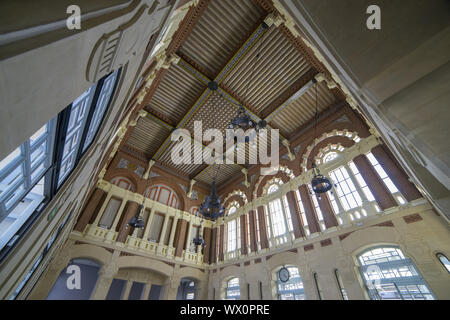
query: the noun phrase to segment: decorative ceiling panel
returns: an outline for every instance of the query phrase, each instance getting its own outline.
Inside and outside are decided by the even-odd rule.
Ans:
[[[215,0],[210,2],[207,8],[193,29],[192,32],[179,51],[183,55],[191,58],[206,71],[209,78],[214,78],[238,49],[246,38],[250,35],[265,13],[253,1],[243,0],[235,0],[217,1]]]
[[[141,152],[150,158],[156,151],[163,142],[167,136],[171,132],[166,127],[158,123],[153,119],[149,117],[139,119],[135,127],[133,128],[129,138],[126,144]]]
[[[194,141],[191,141],[191,152],[190,163],[182,163],[178,164],[174,163],[172,158],[172,154],[176,156],[181,154],[181,144],[177,141],[171,141],[167,148],[164,151],[159,159],[160,163],[169,165],[179,171],[184,173],[188,176],[190,175],[200,168],[203,164],[202,160],[194,151]]]
[[[216,183],[219,186],[227,181],[232,176],[233,176],[241,171],[242,167],[236,164],[228,165],[222,164],[220,165],[213,165],[208,167],[196,176],[194,180],[202,182],[208,185],[212,183],[214,175],[217,174]]]
[[[205,89],[206,87],[202,82],[193,76],[178,65],[171,65],[171,66],[164,75],[155,93],[149,103],[147,110],[150,108],[170,119],[172,123],[176,124],[180,121],[187,111],[195,102],[195,101]]]
[[[307,72],[311,67],[279,30],[273,25],[249,51],[229,74],[224,79],[223,84],[233,92],[239,96],[259,114],[275,99],[294,82]]]
[[[202,121],[202,129],[204,133],[208,129],[213,128],[221,130],[223,134],[223,137],[225,137],[225,129],[227,129],[232,118],[234,118],[237,114],[237,107],[224,98],[218,93],[216,92],[210,95],[203,105],[200,108],[186,123],[185,128],[194,133],[194,121]]]
[[[311,86],[304,94],[287,106],[274,117],[271,121],[276,127],[282,128],[290,134],[296,129],[314,118],[315,108],[315,85]],[[319,113],[338,102],[337,100],[331,91],[329,90],[324,82],[319,82],[317,88],[318,104],[318,111]]]

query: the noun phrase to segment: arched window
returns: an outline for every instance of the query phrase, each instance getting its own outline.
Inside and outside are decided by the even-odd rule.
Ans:
[[[329,176],[334,184],[334,192],[329,191],[327,194],[339,224],[343,224],[347,219],[344,213],[348,213],[350,220],[360,219],[367,216],[366,208],[372,208],[372,210],[378,210],[376,205],[374,196],[353,161],[350,161],[349,163],[330,172]],[[368,207],[366,205],[367,203],[373,203]]]
[[[447,257],[443,254],[441,253],[437,253],[436,256],[447,271],[449,274],[450,272],[450,262]]]
[[[419,273],[411,259],[407,258],[399,248],[394,246],[384,246],[380,247],[374,247],[364,251],[357,257],[360,268],[361,275],[369,295],[372,300],[434,300],[434,297],[427,284]]]
[[[237,278],[233,278],[227,281],[226,286],[225,299],[228,300],[239,300],[240,298],[240,291],[239,278],[235,277]]]
[[[226,224],[226,249],[227,253],[226,258],[229,259],[237,257],[237,252],[240,247],[240,217],[236,217],[229,220]],[[239,202],[234,201],[229,204],[227,211],[227,215],[230,219],[236,212],[239,207]]]
[[[195,300],[196,296],[195,297],[196,286],[195,288],[195,283],[192,279],[184,278],[180,280],[180,283],[177,294],[177,300]]]
[[[114,177],[110,182],[115,185],[121,188],[134,192],[135,190],[135,189],[132,182],[127,178],[119,176],[120,177]]]
[[[177,209],[179,209],[180,202],[178,196],[174,190],[166,185],[158,184],[159,185],[152,186],[148,188],[147,189],[144,193],[144,196],[156,201]]]
[[[286,282],[282,282],[278,276],[277,280],[277,284],[278,298],[280,300],[305,300],[305,295],[303,283],[297,267],[292,266],[286,267],[289,272],[289,280]]]
[[[93,292],[98,279],[99,272],[101,267],[97,262],[89,259],[73,259],[69,264],[60,274],[46,299],[49,300],[89,300]]]
[[[287,204],[287,200],[285,195],[277,197],[269,202],[265,209],[267,226],[269,239],[270,238],[274,237],[275,245],[285,243],[290,239],[290,234],[293,230],[293,228],[288,205]],[[264,194],[269,195],[278,192],[282,183],[281,179],[275,178],[266,185],[264,189]]]

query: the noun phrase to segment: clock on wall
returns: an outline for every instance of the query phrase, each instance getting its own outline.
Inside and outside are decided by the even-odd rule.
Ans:
[[[278,272],[278,276],[280,280],[280,281],[285,282],[289,281],[290,275],[289,271],[286,267],[282,267]]]

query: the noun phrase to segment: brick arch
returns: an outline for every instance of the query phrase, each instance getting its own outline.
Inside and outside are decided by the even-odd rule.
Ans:
[[[187,196],[180,186],[176,183],[172,181],[171,180],[161,176],[157,176],[159,177],[153,177],[146,181],[144,182],[146,182],[143,189],[140,193],[143,194],[147,188],[158,184],[165,185],[171,188],[176,194],[177,195],[180,202],[179,207],[180,210],[186,211],[186,204],[188,203],[188,199]]]
[[[223,205],[226,209],[228,205],[229,204],[234,201],[238,202],[239,206],[242,207],[246,204],[245,203],[243,199],[240,195],[234,195],[228,198],[227,198]]]
[[[311,168],[312,160],[315,157],[319,150],[325,147],[329,144],[335,144],[339,143],[343,146],[347,148],[352,146],[361,139],[356,131],[354,132],[346,130],[332,130],[334,131],[324,133],[320,136],[318,138],[317,144],[314,150],[314,154],[312,154],[314,146],[314,141],[312,141],[302,149],[302,154],[299,158],[299,164],[301,172],[304,172]]]
[[[254,187],[253,192],[253,199],[255,199],[262,196],[262,192],[264,187],[267,182],[268,181],[274,178],[279,178],[284,182],[282,183],[287,183],[290,179],[290,178],[285,172],[279,171],[277,174],[273,175],[259,176],[258,180]]]
[[[117,177],[123,177],[129,179],[132,183],[134,188],[134,192],[140,193],[140,180],[141,180],[138,175],[131,171],[127,169],[119,168],[117,168],[110,171],[105,175],[105,179],[109,182],[113,179]]]
[[[336,136],[334,137],[328,138],[324,140],[317,144],[313,154],[312,152],[310,153],[306,163],[307,170],[311,169],[312,163],[314,158],[319,154],[321,150],[326,148],[330,145],[333,144],[337,144],[347,149],[354,145],[355,143],[357,143],[349,138],[340,136]],[[301,166],[305,164],[305,159],[302,160]]]

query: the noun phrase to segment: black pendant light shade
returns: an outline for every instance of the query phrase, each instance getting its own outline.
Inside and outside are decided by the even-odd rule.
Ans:
[[[206,246],[205,241],[201,236],[200,236],[193,238],[193,244],[196,246],[200,246],[204,247]]]
[[[133,229],[134,228],[144,229],[145,226],[144,221],[140,214],[143,209],[143,205],[141,204],[139,207],[137,214],[133,217],[127,225],[126,227],[127,229],[130,225]]]
[[[200,206],[199,210],[203,217],[210,219],[214,221],[215,220],[219,217],[223,215],[225,209],[221,203],[219,196],[217,195],[215,177],[214,179],[211,186],[210,194],[206,197],[204,201]]]
[[[315,165],[313,162],[312,168],[314,175],[312,181],[311,179],[311,184],[313,191],[317,194],[321,194],[331,190],[332,186],[332,185],[329,179],[321,174],[319,170]]]

